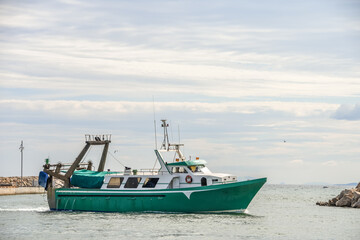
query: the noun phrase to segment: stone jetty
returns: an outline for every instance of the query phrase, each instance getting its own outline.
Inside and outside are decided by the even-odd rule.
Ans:
[[[359,183],[355,188],[342,190],[339,195],[332,199],[326,202],[317,202],[316,205],[325,206],[347,207],[358,208],[360,208],[360,181]]]
[[[27,176],[22,178],[20,177],[0,177],[0,188],[3,187],[31,187],[38,186],[38,177],[36,176]]]
[[[45,192],[44,188],[38,186],[38,177],[36,176],[28,176],[23,178],[19,177],[0,177],[0,196],[7,195],[29,194],[44,194]]]

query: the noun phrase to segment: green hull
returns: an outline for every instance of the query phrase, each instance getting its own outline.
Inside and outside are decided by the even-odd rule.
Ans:
[[[213,212],[240,211],[246,209],[255,195],[266,182],[266,178],[233,183],[191,188],[155,190],[124,190],[92,189],[69,189],[61,188],[55,190],[55,207],[50,210],[92,211],[109,212],[170,212]]]

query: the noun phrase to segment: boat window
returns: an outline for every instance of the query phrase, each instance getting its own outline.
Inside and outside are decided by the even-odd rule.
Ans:
[[[211,174],[211,172],[207,167],[203,166],[200,170],[202,173],[207,174]]]
[[[191,166],[189,167],[192,172],[201,172],[201,169],[205,167],[203,166]]]
[[[187,170],[183,167],[173,167],[172,169],[172,173],[187,173]]]
[[[159,179],[160,178],[147,178],[144,183],[142,187],[145,188],[155,188],[156,185]]]
[[[111,177],[109,182],[107,186],[107,188],[119,188],[124,178],[122,177]]]
[[[124,187],[125,188],[137,188],[141,180],[141,178],[139,177],[129,177]]]

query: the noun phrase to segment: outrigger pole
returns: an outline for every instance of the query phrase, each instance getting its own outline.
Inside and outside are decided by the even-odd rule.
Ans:
[[[45,164],[44,167],[44,172],[50,175],[50,177],[55,177],[64,181],[64,187],[66,188],[70,187],[70,178],[76,169],[80,168],[80,163],[91,145],[104,145],[104,147],[101,158],[98,168],[97,172],[103,172],[105,164],[109,145],[111,142],[111,134],[99,135],[93,135],[85,134],[85,142],[86,144],[78,156],[75,160],[70,166],[64,175],[60,171],[64,165],[60,163],[55,165]],[[91,170],[92,166],[92,162],[90,161],[86,164],[81,164],[87,166],[87,170]]]

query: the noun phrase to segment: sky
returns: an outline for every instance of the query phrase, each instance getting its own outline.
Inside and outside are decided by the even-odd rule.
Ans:
[[[85,144],[84,134],[113,134],[106,169],[123,170],[122,164],[136,169],[152,168],[155,162],[154,115],[156,120],[158,146],[161,141],[160,119],[168,119],[170,142],[183,142],[185,157],[199,157],[206,160],[211,171],[230,173],[243,178],[267,177],[269,183],[303,184],[310,183],[347,183],[360,181],[360,2],[349,0],[290,1],[280,0],[240,1],[185,1],[166,0],[152,1],[82,1],[78,0],[38,1],[8,1],[0,0],[0,176],[20,176],[20,142],[24,140],[24,176],[38,175],[47,156],[52,163],[73,162]],[[103,149],[94,147],[85,159],[97,162]]]

